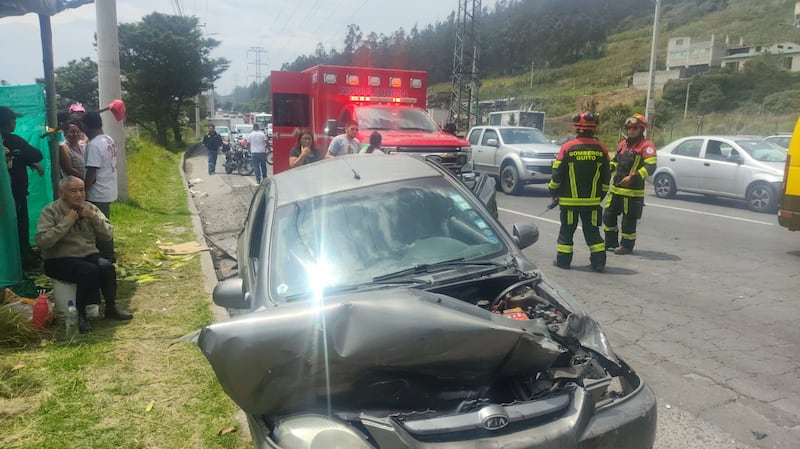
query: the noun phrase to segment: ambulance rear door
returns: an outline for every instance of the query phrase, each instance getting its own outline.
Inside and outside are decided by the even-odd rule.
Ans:
[[[312,122],[310,97],[311,93],[311,75],[307,73],[272,71],[271,76],[273,139],[273,172],[278,173],[289,168],[288,158],[291,150],[297,142],[297,137],[301,130],[311,129]]]

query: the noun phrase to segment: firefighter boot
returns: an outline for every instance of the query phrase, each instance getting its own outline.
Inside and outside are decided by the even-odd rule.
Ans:
[[[572,257],[572,253],[557,253],[556,259],[553,261],[554,265],[560,268],[565,269],[570,269]]]
[[[592,269],[597,272],[604,272],[605,268],[607,255],[605,251],[600,252],[595,252],[590,254],[590,264]]]
[[[632,253],[632,249],[622,245],[621,245],[614,249],[614,253],[618,255],[625,255],[630,254]]]

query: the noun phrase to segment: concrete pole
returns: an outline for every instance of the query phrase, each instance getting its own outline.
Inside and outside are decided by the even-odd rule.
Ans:
[[[659,23],[660,9],[660,0],[655,0],[655,10],[651,51],[649,74],[649,82],[645,115],[649,125],[650,129],[652,129],[655,109],[654,101],[655,102],[654,94],[655,84],[655,68],[656,64]]]
[[[121,90],[118,35],[116,8],[116,0],[96,0],[97,43],[98,59],[99,109],[107,107],[113,100],[122,98]],[[113,138],[117,147],[117,169],[118,201],[128,202],[128,191],[125,144],[123,123],[115,119],[112,113],[109,111],[102,114],[104,132]]]
[[[54,66],[52,39],[52,31],[50,17],[39,13],[40,33],[41,37],[45,83],[46,122],[48,127],[54,129],[58,128],[57,118]],[[60,169],[58,141],[54,136],[48,136],[48,143],[51,170],[50,174],[52,186],[53,199],[59,198],[57,185],[60,178]]]
[[[688,109],[689,96],[691,84],[690,80],[687,84],[686,95],[685,100],[684,117],[683,115],[684,121],[687,117]]]

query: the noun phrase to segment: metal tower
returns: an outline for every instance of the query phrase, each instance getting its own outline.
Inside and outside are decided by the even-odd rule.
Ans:
[[[480,40],[479,36],[479,17],[481,13],[481,0],[459,0],[459,7],[457,17],[457,28],[455,41],[449,121],[456,124],[458,128],[468,127],[477,123],[477,112],[478,90],[480,83],[478,76]]]
[[[247,52],[248,58],[248,77],[247,75],[248,82],[251,78],[255,78],[255,83],[260,83],[263,81],[262,74],[262,67],[268,67],[268,64],[266,62],[262,62],[262,55],[267,55],[268,53],[264,47],[256,46],[254,47],[250,47]],[[252,75],[249,74],[251,65],[255,67],[255,73]],[[255,58],[254,62],[249,62],[250,56],[253,53]],[[263,61],[266,61],[265,57]]]

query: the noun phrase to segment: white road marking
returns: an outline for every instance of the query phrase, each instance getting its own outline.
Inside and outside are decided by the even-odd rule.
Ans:
[[[560,226],[560,221],[556,220],[553,220],[520,212],[514,210],[502,208],[498,207],[498,211],[500,211],[526,217],[535,219],[555,224]]]
[[[766,222],[755,220],[731,216],[706,212],[699,211],[695,210],[664,205],[651,203],[647,203],[646,206],[651,206],[658,207],[686,212],[728,219],[747,222],[756,224],[760,224],[774,227],[775,223]],[[777,221],[777,217],[775,220]]]
[[[647,206],[659,207],[669,209],[698,214],[746,222],[770,226],[775,226],[775,223],[766,222],[755,220],[731,216],[706,212],[683,208],[650,203],[648,203]],[[513,210],[498,207],[498,211],[518,215],[555,224],[560,225],[560,221],[545,218]]]

